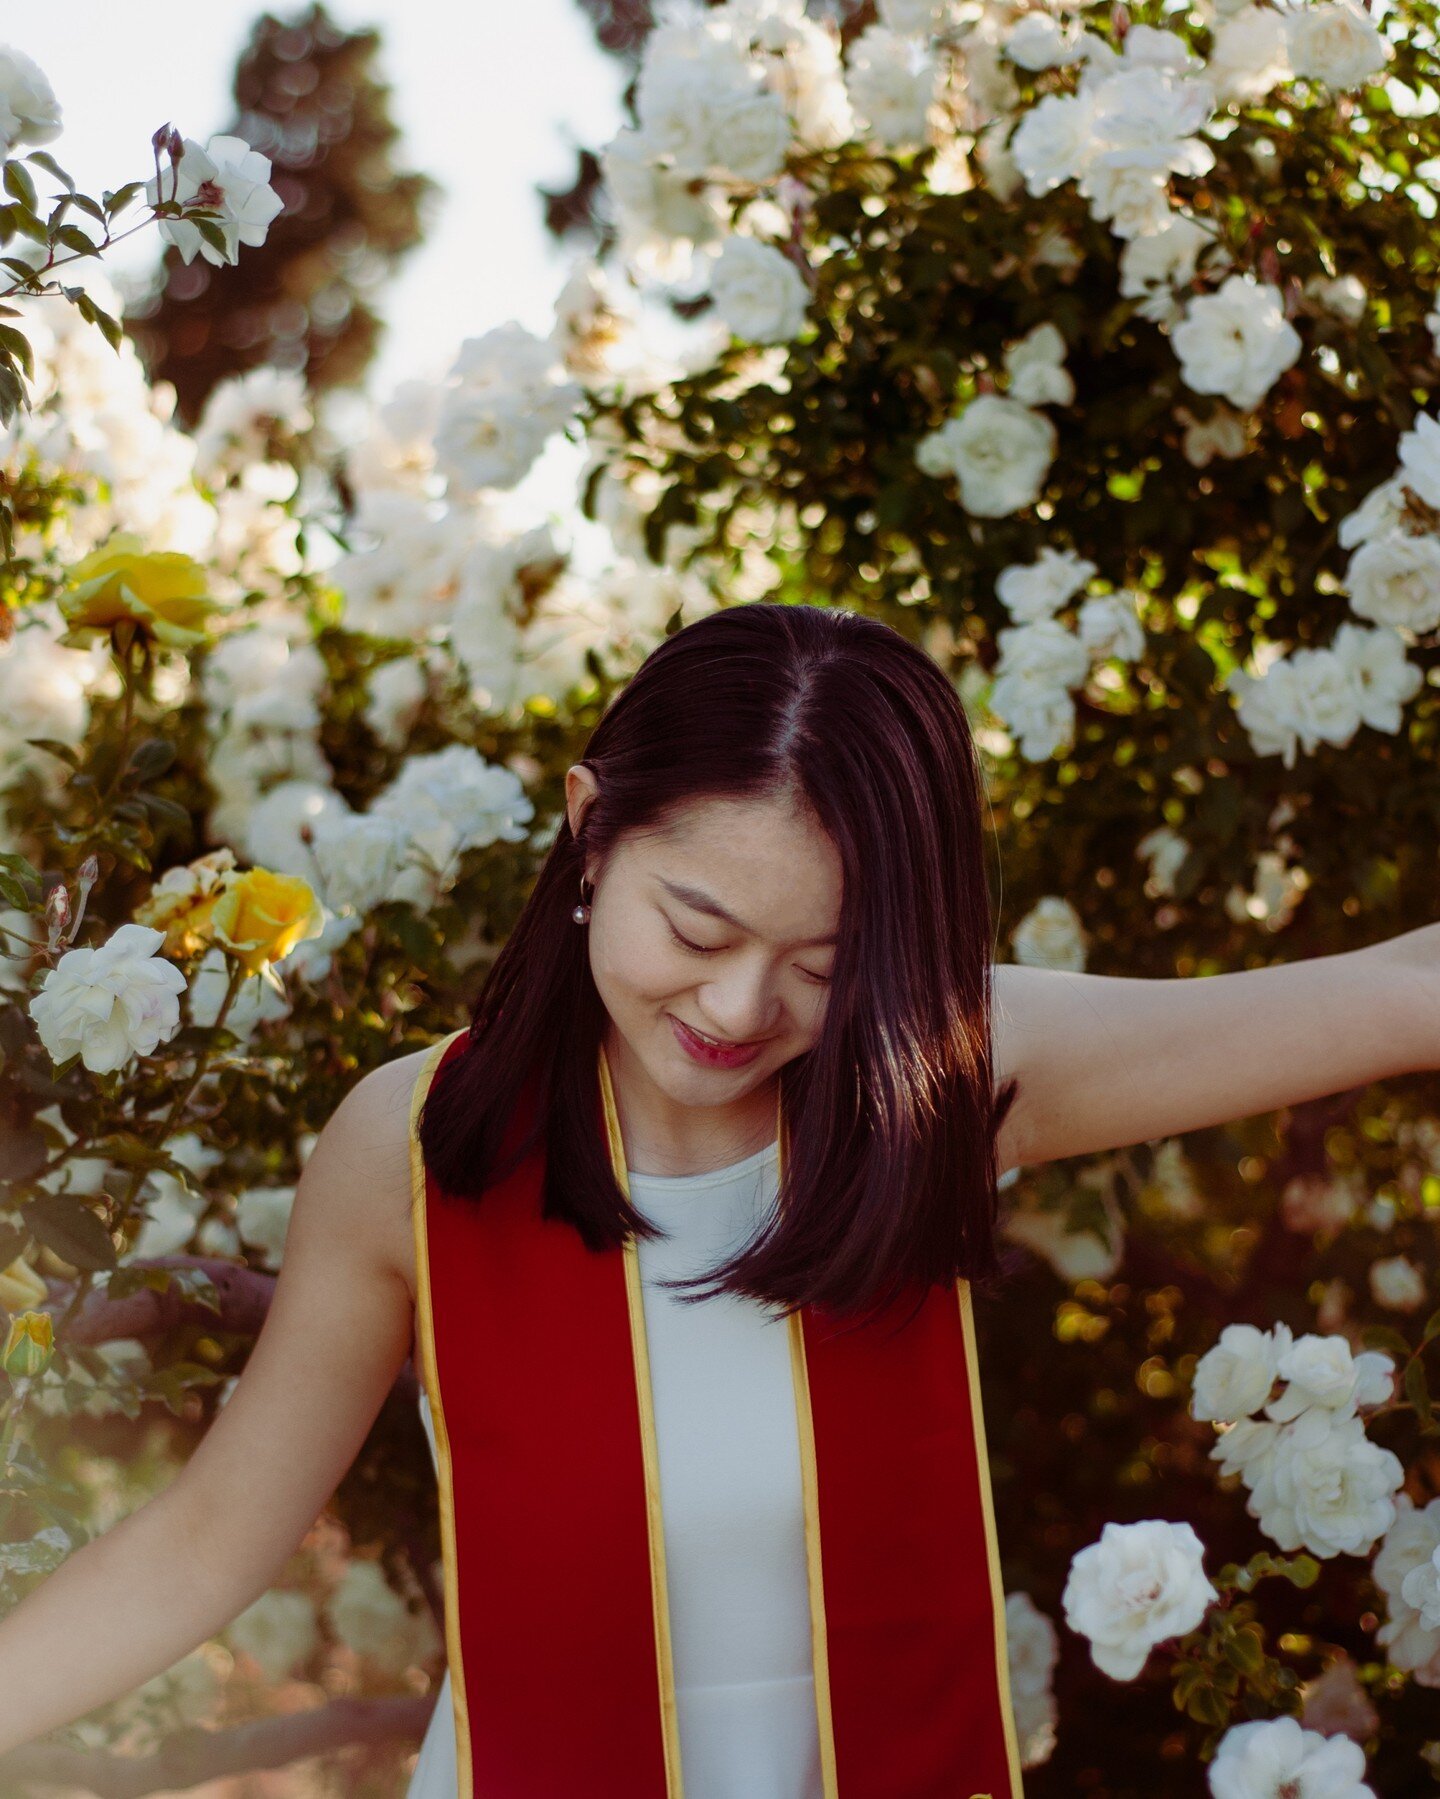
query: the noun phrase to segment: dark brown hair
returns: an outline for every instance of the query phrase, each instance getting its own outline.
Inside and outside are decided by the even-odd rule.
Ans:
[[[533,888],[476,1001],[467,1045],[434,1081],[418,1121],[424,1160],[442,1192],[475,1200],[543,1136],[546,1156],[543,1216],[570,1221],[594,1251],[660,1233],[627,1202],[612,1173],[598,1108],[597,1056],[606,1015],[589,968],[587,933],[571,920],[587,860],[598,878],[619,841],[662,829],[687,804],[707,797],[792,796],[807,804],[836,846],[844,877],[838,942],[820,1038],[779,1072],[788,1151],[777,1211],[754,1241],[704,1276],[688,1301],[729,1290],[787,1312],[808,1303],[855,1315],[958,1276],[986,1286],[1009,1269],[996,1254],[996,1132],[1017,1091],[1014,1078],[992,1090],[992,920],[985,869],[984,786],[966,716],[953,685],[931,658],[888,625],[852,611],[757,601],[719,609],[667,637],[609,704],[582,758],[599,784],[576,841],[564,816]],[[502,1138],[524,1090],[533,1095],[532,1125],[502,1162]]]

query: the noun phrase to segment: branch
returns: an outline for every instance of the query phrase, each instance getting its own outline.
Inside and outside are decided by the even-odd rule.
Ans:
[[[22,1782],[80,1790],[108,1799],[139,1799],[154,1793],[185,1790],[217,1779],[289,1764],[354,1745],[372,1745],[399,1738],[417,1742],[424,1736],[437,1697],[396,1697],[339,1699],[299,1713],[258,1720],[218,1731],[189,1726],[177,1731],[149,1756],[128,1756],[42,1744],[26,1745],[0,1757],[0,1774],[6,1793]]]
[[[176,1254],[136,1259],[125,1266],[201,1269],[213,1281],[220,1310],[214,1311],[173,1283],[164,1293],[148,1288],[112,1299],[103,1288],[90,1290],[66,1330],[67,1338],[87,1346],[120,1338],[146,1339],[164,1336],[179,1325],[196,1323],[239,1335],[258,1336],[266,1319],[278,1276],[219,1258]],[[404,1363],[390,1391],[398,1404],[418,1407],[419,1384],[412,1357]],[[74,1282],[52,1283],[50,1300],[43,1309],[52,1312],[62,1309]]]

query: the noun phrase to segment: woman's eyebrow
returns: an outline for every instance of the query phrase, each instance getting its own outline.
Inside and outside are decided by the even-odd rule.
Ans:
[[[750,934],[750,928],[704,891],[686,884],[673,882],[663,877],[657,877],[661,886],[670,894],[692,908],[725,921],[743,932]],[[803,947],[834,945],[838,940],[836,934],[804,940]]]

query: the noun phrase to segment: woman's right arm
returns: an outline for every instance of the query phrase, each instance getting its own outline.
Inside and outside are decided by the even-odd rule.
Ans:
[[[414,1307],[396,1252],[397,1228],[409,1229],[408,1107],[420,1056],[408,1055],[374,1070],[357,1082],[322,1129],[301,1174],[269,1314],[238,1382],[188,1463],[164,1491],[72,1555],[0,1622],[0,1754],[139,1687],[222,1628],[264,1592],[303,1539],[353,1461],[412,1346]]]

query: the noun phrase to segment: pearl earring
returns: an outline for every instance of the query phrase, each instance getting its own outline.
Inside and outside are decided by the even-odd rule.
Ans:
[[[591,914],[591,905],[584,900],[585,879],[582,874],[580,882],[581,902],[572,910],[572,918],[575,923],[583,925],[589,921]]]

